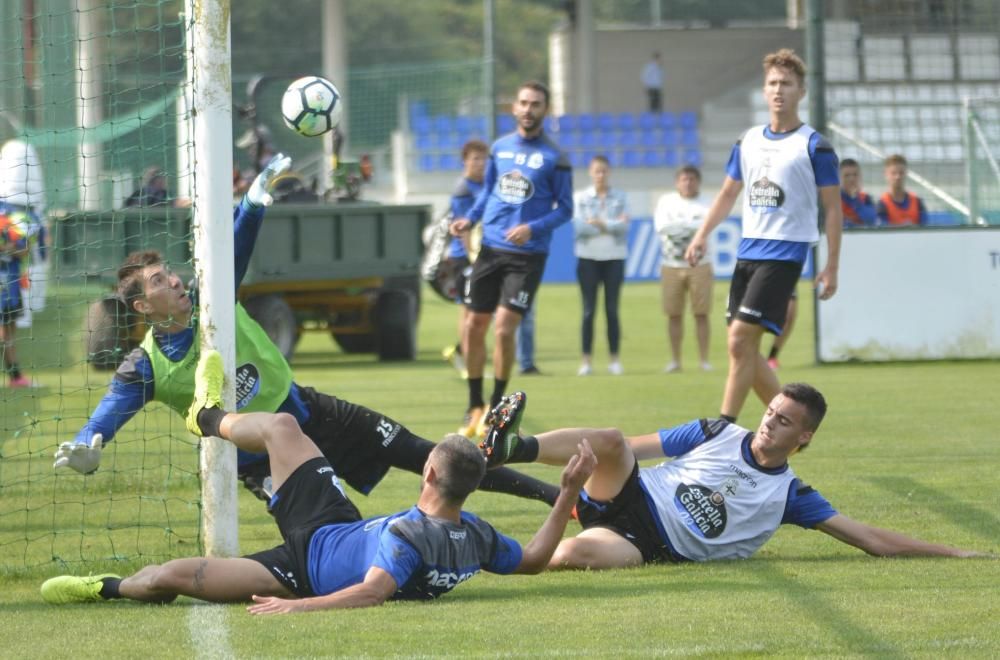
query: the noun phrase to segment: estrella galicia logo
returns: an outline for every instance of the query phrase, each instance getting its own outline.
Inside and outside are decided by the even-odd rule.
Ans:
[[[534,192],[533,184],[531,180],[523,175],[517,168],[512,170],[502,175],[499,180],[497,186],[498,195],[504,202],[512,204],[522,204],[532,197]]]
[[[258,369],[251,362],[238,367],[236,371],[236,379],[235,383],[237,410],[244,408],[258,394],[260,387],[260,378]]]
[[[703,538],[717,538],[725,529],[727,518],[724,494],[700,485],[679,484],[674,499],[674,504],[684,524],[694,533]]]
[[[778,185],[764,177],[751,184],[749,191],[749,203],[752,208],[765,209],[772,209],[782,207],[785,200],[785,193]]]

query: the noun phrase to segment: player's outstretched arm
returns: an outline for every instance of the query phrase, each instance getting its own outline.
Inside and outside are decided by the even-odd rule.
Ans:
[[[839,514],[817,525],[817,529],[843,542],[856,547],[871,555],[883,557],[904,556],[935,556],[967,558],[972,557],[990,557],[986,554],[923,541],[900,533],[864,524]]]
[[[83,443],[73,442],[65,442],[61,444],[55,453],[54,469],[70,468],[84,475],[95,472],[100,464],[103,441],[103,436],[99,433],[95,433],[88,442]]]
[[[363,582],[327,595],[300,599],[290,599],[252,595],[254,603],[246,609],[251,614],[279,614],[329,609],[361,608],[379,606],[391,597],[397,589],[397,583],[388,572],[373,565],[368,571]]]
[[[245,196],[252,205],[259,207],[266,207],[271,205],[274,201],[269,189],[274,181],[288,170],[291,165],[291,158],[279,153],[272,158],[261,172],[253,181]]]
[[[545,569],[563,536],[567,524],[582,489],[597,465],[597,459],[587,439],[583,439],[578,446],[578,453],[572,456],[562,472],[559,494],[553,507],[545,521],[533,537],[523,548],[522,560],[514,572],[520,574],[536,574]]]

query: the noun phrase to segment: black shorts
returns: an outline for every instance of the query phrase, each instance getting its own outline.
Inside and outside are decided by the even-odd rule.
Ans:
[[[312,388],[299,386],[300,395],[310,412],[310,420],[302,426],[303,432],[314,442],[336,471],[337,475],[361,493],[368,494],[392,466],[420,474],[434,443],[415,435],[397,422],[377,412],[356,404],[321,393]]]
[[[308,579],[308,549],[312,535],[319,528],[329,524],[356,522],[362,519],[358,510],[343,493],[332,468],[325,458],[319,457],[305,462],[294,471],[273,496],[269,504],[269,512],[274,516],[284,541],[281,546],[245,556],[262,564],[287,588],[300,597],[314,596]]]
[[[735,319],[748,323],[759,324],[774,335],[780,335],[787,315],[788,301],[794,291],[802,270],[802,264],[795,262],[771,260],[760,261],[746,260],[738,260],[732,277],[726,318],[728,323]]]
[[[436,275],[436,286],[443,296],[458,303],[462,303],[466,294],[467,278],[470,271],[471,263],[467,257],[447,258],[441,262]]]
[[[685,561],[682,557],[674,553],[661,537],[655,519],[639,481],[639,466],[637,461],[632,472],[619,494],[609,501],[603,502],[592,500],[582,490],[576,506],[578,520],[584,529],[597,528],[605,528],[621,536],[634,545],[640,552],[645,563]]]
[[[15,323],[16,320],[22,316],[23,312],[23,307],[19,306],[14,307],[3,307],[0,311],[0,325],[9,325]]]
[[[493,313],[499,304],[522,315],[529,311],[544,272],[547,255],[518,253],[495,250],[484,246],[480,251],[469,278],[465,303],[475,313]]]

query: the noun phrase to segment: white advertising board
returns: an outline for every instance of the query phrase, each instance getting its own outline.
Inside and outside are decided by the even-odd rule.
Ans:
[[[840,260],[838,292],[831,300],[818,302],[816,310],[818,358],[821,362],[954,359],[1000,357],[1000,227],[960,227],[952,228],[914,228],[849,231],[844,234]],[[820,241],[819,264],[826,264],[826,242]]]

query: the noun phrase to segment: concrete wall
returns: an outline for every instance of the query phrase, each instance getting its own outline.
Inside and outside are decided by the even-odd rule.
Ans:
[[[774,26],[758,27],[728,27],[724,29],[653,29],[598,29],[595,40],[597,55],[597,108],[581,108],[573,96],[573,71],[568,72],[569,80],[553,85],[554,89],[565,89],[568,96],[565,105],[568,111],[620,112],[645,110],[647,101],[640,79],[641,70],[653,51],[660,51],[665,74],[664,107],[669,110],[700,109],[703,104],[748,81],[762,80],[761,61],[764,55],[783,47],[791,47],[804,56],[804,31]],[[571,39],[550,41],[550,45],[563,44],[572,49]],[[569,57],[570,68],[575,67],[578,59]],[[558,108],[561,100],[553,103]]]

